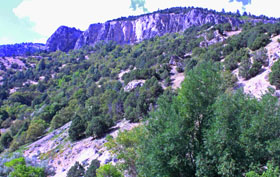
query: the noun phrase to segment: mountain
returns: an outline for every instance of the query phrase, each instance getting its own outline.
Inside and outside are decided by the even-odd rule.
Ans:
[[[228,13],[222,13],[196,8],[173,8],[139,16],[115,19],[104,23],[90,25],[89,29],[83,32],[74,28],[62,26],[49,39],[43,51],[27,56],[0,57],[0,176],[11,176],[15,173],[21,174],[23,169],[33,174],[62,177],[71,176],[90,176],[97,172],[100,177],[103,173],[130,176],[243,176],[253,169],[261,174],[268,172],[278,176],[280,145],[279,147],[280,108],[279,104],[280,92],[280,23],[276,19]]]
[[[20,43],[22,44],[4,45],[0,45],[0,55],[1,57],[8,56],[6,57],[13,56],[32,55],[36,53],[41,52],[45,50],[45,44],[35,43]]]
[[[80,36],[75,46],[75,49],[78,49],[86,45],[93,45],[100,41],[113,41],[119,44],[131,44],[142,41],[146,39],[150,39],[156,36],[161,36],[167,33],[181,32],[188,28],[192,26],[201,26],[207,24],[213,24],[230,23],[232,26],[237,27],[243,23],[243,22],[236,18],[225,17],[218,14],[212,13],[205,13],[198,9],[190,9],[189,11],[182,13],[175,14],[173,13],[163,14],[165,13],[155,13],[139,17],[135,19],[115,20],[104,23],[94,24],[90,25],[88,29]]]
[[[215,24],[224,24],[228,23],[233,27],[238,27],[246,22],[259,23],[257,22],[271,23],[275,23],[277,19],[269,19],[265,17],[260,18],[255,16],[248,16],[245,18],[240,18],[241,15],[229,13],[222,13],[200,8],[172,8],[138,16],[123,17],[118,19],[112,20],[102,23],[91,24],[87,30],[83,31],[65,26],[59,27],[48,39],[45,46],[42,44],[34,44],[30,43],[26,44],[6,45],[0,45],[0,56],[5,56],[33,54],[38,51],[47,50],[48,52],[52,52],[58,50],[65,52],[75,49],[79,49],[85,46],[92,46],[101,41],[106,41],[104,42],[112,41],[122,45],[125,44],[132,44],[140,42],[147,39],[150,39],[156,36],[161,36],[168,33],[182,32],[192,26],[202,26],[208,24],[214,25]]]

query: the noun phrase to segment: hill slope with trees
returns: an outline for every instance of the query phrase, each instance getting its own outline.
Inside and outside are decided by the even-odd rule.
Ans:
[[[133,45],[121,45],[113,41],[101,41],[92,46],[85,46],[78,50],[47,52],[42,52],[36,56],[31,55],[20,59],[26,67],[14,68],[3,68],[0,90],[0,124],[1,128],[0,149],[2,153],[0,175],[4,176],[22,169],[30,170],[47,176],[54,172],[77,176],[88,174],[87,170],[96,171],[97,176],[121,176],[125,174],[132,176],[245,176],[252,176],[263,173],[268,165],[268,172],[278,175],[279,105],[277,96],[279,85],[279,58],[277,50],[271,50],[271,44],[277,45],[276,37],[280,35],[280,23],[266,23],[245,23],[238,27],[229,23],[219,24],[206,23],[202,26],[192,26],[181,32],[156,36]],[[50,172],[52,163],[59,154],[69,150],[69,155],[62,158],[70,157],[72,148],[85,140],[89,142],[98,142],[98,148],[108,147],[103,153],[112,153],[111,159],[100,165],[97,161],[89,162],[80,161],[62,169],[58,167],[63,161],[55,163],[56,167]],[[37,151],[35,163],[30,165],[28,158],[23,159],[16,155],[11,159],[11,154],[18,152],[24,154],[33,142],[39,142],[57,130],[61,131],[48,139],[56,142],[55,148],[51,148],[46,152]],[[269,71],[266,79],[270,82],[272,88],[263,88],[265,93],[257,98],[242,91],[243,84],[262,74],[265,70]],[[116,129],[125,120],[139,126],[130,131],[126,131],[115,136]],[[176,74],[185,77],[179,89],[175,89]],[[63,142],[68,142],[65,150]],[[41,147],[37,144],[34,150]],[[38,164],[46,160],[45,164]],[[239,16],[240,19],[248,16]]]

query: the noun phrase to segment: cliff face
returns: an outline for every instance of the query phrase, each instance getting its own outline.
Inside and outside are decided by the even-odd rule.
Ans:
[[[50,52],[57,51],[55,50],[60,50],[66,52],[67,52],[72,49],[74,49],[75,43],[82,33],[82,31],[78,30],[75,28],[71,28],[64,26],[60,26],[55,32],[47,41],[46,45],[46,49]]]
[[[193,9],[186,13],[174,14],[175,13],[165,14],[158,13],[142,16],[134,20],[128,20],[112,21],[104,23],[93,24],[80,36],[75,45],[75,49],[78,49],[86,45],[93,45],[97,42],[102,40],[105,41],[109,41],[111,40],[116,42],[119,44],[129,44],[137,42],[157,36],[161,36],[167,33],[179,32],[184,30],[192,26],[200,26],[208,23],[215,24],[226,23],[230,23],[234,26],[238,26],[243,23],[243,22],[235,18],[224,17],[224,16],[210,12],[205,13],[197,9]]]

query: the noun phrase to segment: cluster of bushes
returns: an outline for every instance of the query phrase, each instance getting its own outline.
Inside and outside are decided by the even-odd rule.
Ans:
[[[204,62],[197,65],[193,70],[188,73],[177,96],[162,96],[158,101],[158,108],[149,115],[148,122],[130,132],[126,132],[120,133],[116,139],[109,138],[107,145],[111,152],[117,155],[120,161],[119,169],[123,172],[127,172],[131,175],[148,176],[241,176],[255,177],[268,175],[279,176],[279,164],[280,160],[278,155],[280,142],[278,130],[280,123],[279,117],[280,109],[277,98],[268,93],[259,100],[241,92],[243,91],[229,92],[225,92],[223,85],[224,81],[218,66],[211,62],[205,63]],[[268,169],[264,168],[268,165]]]
[[[280,88],[280,62],[279,60],[275,62],[271,68],[271,72],[272,71],[269,75],[269,80],[271,84],[276,86],[277,90],[278,89]]]
[[[85,170],[83,166],[78,162],[74,162],[76,163],[71,167],[67,173],[67,177],[106,177],[123,177],[123,176],[117,168],[111,164],[107,164],[100,166],[100,162],[98,160],[94,159],[91,163],[87,170]]]
[[[44,161],[39,163],[35,160],[22,157],[20,154],[14,153],[13,155],[9,157],[7,156],[1,157],[0,162],[0,176],[22,177],[32,176],[33,177],[45,177],[50,175],[54,175],[54,169],[46,164],[48,163]]]

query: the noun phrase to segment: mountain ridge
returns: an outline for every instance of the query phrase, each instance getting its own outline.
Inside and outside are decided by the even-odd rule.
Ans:
[[[85,46],[92,46],[101,41],[106,41],[104,42],[112,41],[122,45],[125,44],[132,44],[140,42],[147,39],[150,39],[156,36],[161,36],[168,33],[182,32],[192,26],[201,26],[207,24],[221,24],[230,23],[231,26],[238,27],[242,24],[249,22],[256,23],[260,22],[267,23],[274,23],[278,21],[277,19],[264,16],[257,17],[253,15],[249,16],[244,16],[244,18],[240,18],[240,14],[217,12],[213,10],[189,7],[188,8],[177,7],[168,9],[161,10],[150,13],[137,16],[122,17],[108,21],[104,23],[96,23],[90,24],[87,30],[82,31],[73,27],[61,26],[49,37],[45,45],[40,43],[42,47],[35,51],[33,46],[31,44],[24,50],[20,50],[19,44],[9,45],[10,46],[14,46],[15,49],[7,49],[3,47],[8,45],[0,45],[0,56],[26,55],[27,54],[31,55],[39,51],[53,52],[59,50],[65,52],[72,50],[80,49]],[[18,52],[12,52],[17,49]]]

